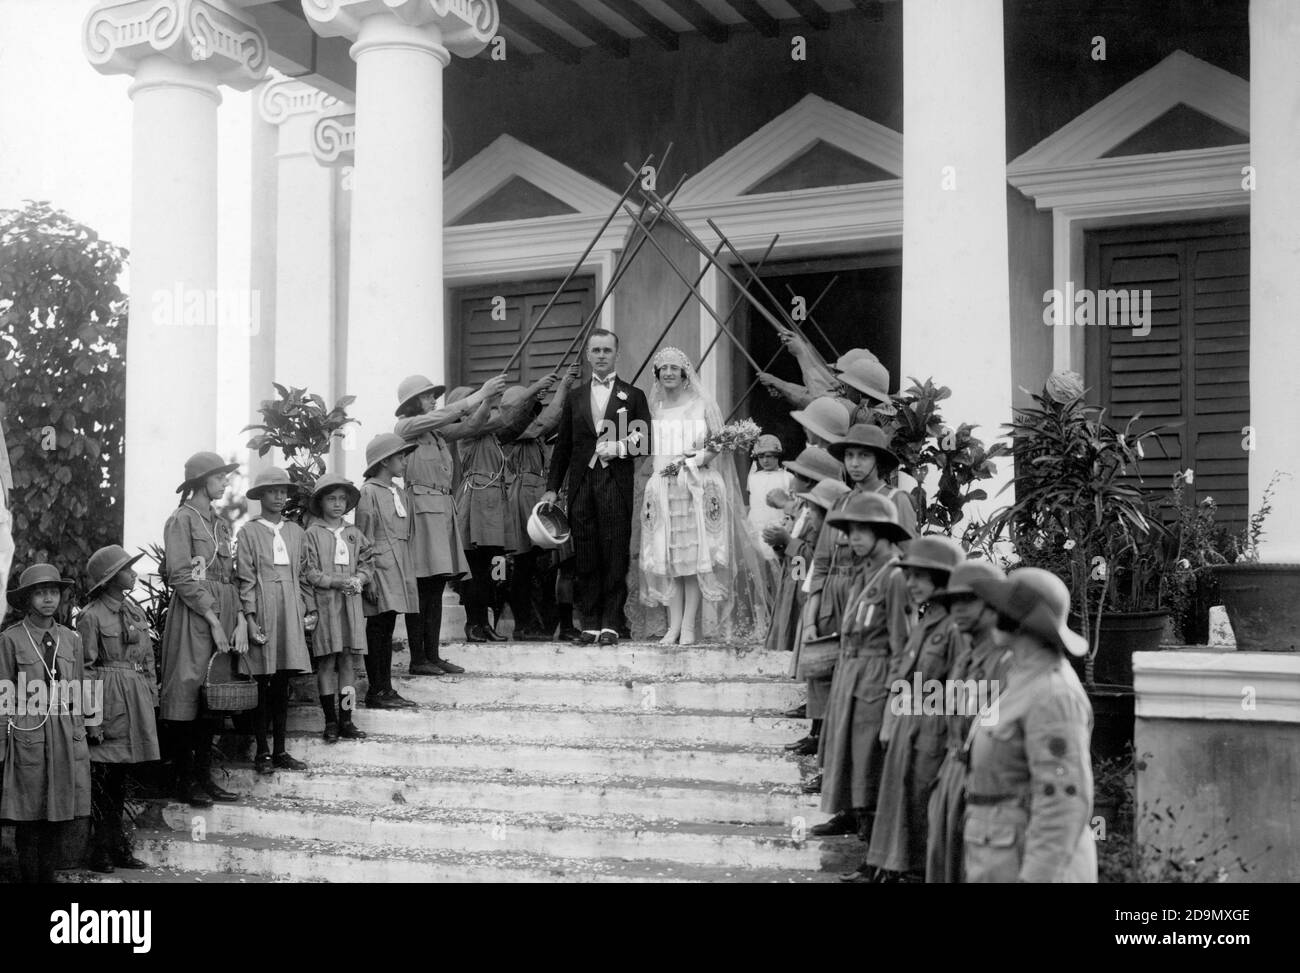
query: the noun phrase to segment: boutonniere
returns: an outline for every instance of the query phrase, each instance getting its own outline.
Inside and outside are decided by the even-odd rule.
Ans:
[[[617,398],[624,401],[627,401],[628,397],[627,393],[619,389],[616,394]]]

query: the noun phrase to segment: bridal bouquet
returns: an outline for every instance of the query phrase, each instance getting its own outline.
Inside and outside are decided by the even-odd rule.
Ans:
[[[746,419],[727,424],[717,432],[707,438],[700,449],[714,453],[720,453],[738,450],[750,451],[762,432],[760,428],[752,419]],[[658,472],[662,475],[672,477],[678,474],[684,465],[684,460],[670,464]]]

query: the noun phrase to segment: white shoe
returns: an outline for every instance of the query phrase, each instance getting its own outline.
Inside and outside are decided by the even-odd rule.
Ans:
[[[671,645],[679,643],[680,632],[676,632],[671,629],[661,638],[659,644],[664,645]]]
[[[685,646],[695,644],[696,638],[694,631],[683,628],[678,644]]]

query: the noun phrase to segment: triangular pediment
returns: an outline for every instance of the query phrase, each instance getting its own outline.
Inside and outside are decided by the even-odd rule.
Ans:
[[[763,193],[901,179],[903,146],[901,134],[811,93],[742,141],[684,184],[677,199],[683,204],[731,199]]]
[[[1183,51],[1176,51],[1151,69],[1129,82],[1010,163],[1007,169],[1010,175],[1085,164],[1106,158],[1203,149],[1249,142],[1249,82]],[[1188,138],[1207,140],[1197,144],[1187,144]],[[1235,133],[1234,141],[1224,141]]]
[[[539,218],[570,214],[609,213],[619,197],[616,193],[549,156],[504,133],[484,149],[452,172],[444,181],[444,223],[450,226],[461,226],[473,223]]]

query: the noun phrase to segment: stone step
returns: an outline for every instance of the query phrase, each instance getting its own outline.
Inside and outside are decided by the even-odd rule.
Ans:
[[[462,853],[439,850],[379,847],[371,844],[212,834],[200,843],[164,830],[137,832],[137,855],[161,868],[196,872],[215,878],[256,881],[400,883],[411,882],[515,883],[565,882],[598,883],[735,882],[834,882],[835,873],[690,865],[669,861],[601,859],[566,859],[501,851]]]
[[[656,643],[624,642],[612,647],[581,647],[567,643],[509,642],[493,643],[449,643],[442,646],[441,653],[473,674],[502,674],[596,677],[605,676],[656,678],[771,680],[789,683],[788,671],[791,655],[787,652],[770,652],[763,649],[736,645],[661,646]],[[394,655],[394,676],[403,675],[409,663],[409,653],[401,652]]]
[[[650,822],[632,815],[577,816],[510,813],[461,808],[450,810],[403,805],[380,808],[366,804],[247,797],[239,803],[198,810],[182,804],[170,804],[162,811],[166,825],[195,839],[217,834],[239,834],[422,849],[437,849],[463,853],[503,851],[568,859],[604,859],[667,860],[685,864],[805,871],[853,869],[862,858],[862,844],[802,839],[805,831],[774,826],[663,821]]]
[[[771,680],[674,679],[666,677],[620,677],[608,675],[585,678],[533,674],[491,673],[436,677],[405,677],[405,670],[394,672],[401,695],[419,703],[448,707],[519,708],[564,708],[588,711],[626,711],[691,710],[776,716],[804,701],[804,684]]]
[[[97,873],[87,868],[66,870],[56,873],[56,882],[70,884],[244,884],[262,883],[269,881],[266,877],[256,874],[244,874],[223,872],[208,868],[179,868],[167,865],[155,865],[146,869],[118,869],[110,874]],[[153,865],[155,860],[136,851],[137,857]]]
[[[768,717],[752,717],[725,713],[603,712],[479,709],[368,710],[363,707],[354,712],[356,725],[368,733],[416,739],[450,737],[495,740],[526,740],[579,744],[625,740],[679,744],[705,743],[721,746],[778,748],[805,735],[807,722]],[[305,733],[319,733],[324,727],[324,715],[318,707],[296,706],[290,711],[289,729]]]
[[[327,745],[318,734],[294,734],[288,742],[289,753],[320,769],[343,765],[356,765],[406,771],[421,768],[456,768],[511,772],[547,776],[631,776],[658,779],[708,781],[764,785],[776,784],[797,785],[802,781],[798,763],[779,749],[674,745],[660,741],[602,741],[597,745],[579,746],[540,741],[503,742],[470,738],[443,737],[425,740],[378,735],[363,741],[343,741]]]
[[[508,812],[529,812],[560,815],[636,815],[650,821],[671,819],[794,826],[796,816],[804,819],[809,827],[826,819],[815,797],[804,795],[788,784],[765,788],[753,785],[651,780],[625,777],[544,777],[486,771],[480,768],[444,768],[394,773],[382,767],[343,766],[299,772],[280,771],[262,776],[247,768],[234,768],[223,786],[254,798],[273,797],[386,805],[399,804],[445,808],[472,808]]]

